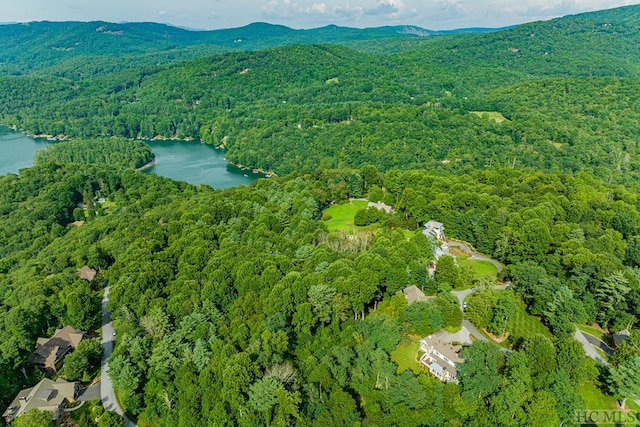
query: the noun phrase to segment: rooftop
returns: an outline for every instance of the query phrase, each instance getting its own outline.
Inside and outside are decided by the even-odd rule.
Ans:
[[[66,326],[60,329],[57,329],[52,338],[45,338],[41,337],[37,339],[34,353],[30,356],[29,360],[33,363],[48,368],[55,369],[57,362],[63,358],[67,353],[75,349],[84,336],[85,332],[75,329],[70,326]]]
[[[426,296],[417,286],[413,285],[403,289],[403,293],[407,299],[409,305],[414,302],[419,301],[426,301],[435,297]]]
[[[67,402],[72,402],[75,400],[76,388],[77,383],[69,382],[59,379],[55,381],[45,378],[33,387],[20,391],[3,414],[3,416],[9,423],[13,420],[29,410],[34,409],[53,412],[54,419],[59,408]]]
[[[77,271],[80,278],[88,281],[91,282],[93,281],[97,273],[97,271],[85,265]]]

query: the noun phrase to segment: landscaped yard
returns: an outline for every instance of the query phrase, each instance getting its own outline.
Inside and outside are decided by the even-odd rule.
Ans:
[[[545,325],[537,318],[528,314],[526,311],[525,304],[518,298],[516,302],[518,309],[512,319],[510,320],[508,330],[513,338],[522,337],[527,338],[536,334],[540,334],[550,338],[553,337]]]
[[[391,354],[391,358],[398,366],[398,373],[408,370],[412,370],[415,374],[419,374],[421,370],[421,366],[418,361],[419,351],[419,345],[420,337],[416,336],[405,336],[395,350]]]
[[[496,279],[498,271],[495,265],[487,261],[481,260],[468,260],[473,270],[477,274],[478,279],[487,278]]]
[[[354,200],[347,203],[338,205],[332,205],[323,212],[323,217],[325,218],[331,216],[329,220],[324,221],[330,231],[340,230],[345,231],[353,231],[359,228],[354,225],[354,216],[359,209],[363,209],[367,207],[368,203],[366,200]]]
[[[579,386],[579,391],[588,409],[601,410],[603,409],[608,410],[618,410],[617,401],[613,396],[603,393],[601,389],[597,385],[590,383],[586,383]],[[629,409],[636,411],[640,409],[640,407],[633,400],[627,399],[626,404]]]

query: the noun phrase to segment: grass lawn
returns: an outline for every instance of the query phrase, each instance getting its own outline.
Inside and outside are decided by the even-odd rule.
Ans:
[[[105,202],[99,203],[99,202],[96,204],[100,204],[106,215],[114,212],[117,210],[117,204],[114,202],[107,200]]]
[[[468,261],[479,279],[485,277],[487,277],[496,280],[498,271],[495,265],[487,261],[481,260],[470,260]]]
[[[482,118],[483,117],[485,117],[498,123],[504,122],[509,120],[503,116],[500,112],[486,111],[470,111],[470,113]]]
[[[324,217],[331,215],[331,219],[324,221],[330,231],[340,230],[345,231],[353,231],[359,228],[354,225],[354,216],[359,209],[363,209],[367,207],[368,202],[364,200],[356,200],[340,205],[332,205],[323,212]]]
[[[579,386],[579,391],[586,404],[588,409],[606,409],[613,410],[617,409],[617,400],[612,396],[606,395],[594,384],[586,383]]]
[[[578,329],[582,331],[590,334],[601,340],[605,341],[605,333],[601,328],[588,325],[585,325],[579,324],[577,325],[576,325]]]
[[[420,338],[416,336],[408,336],[403,338],[399,345],[397,347],[391,354],[391,358],[398,366],[398,373],[410,370],[417,374],[421,373],[421,366],[417,360],[419,352],[419,344]]]
[[[602,359],[606,361],[609,361],[609,356],[603,351],[599,348],[594,346],[592,346]]]
[[[596,384],[589,383],[579,385],[579,391],[586,404],[587,409],[596,410],[618,410],[617,401],[614,397],[604,393],[602,391]],[[640,408],[636,403],[629,399],[626,402],[628,408],[629,408],[633,411],[638,411]],[[631,425],[637,425],[636,423]]]
[[[516,302],[518,309],[509,323],[508,330],[514,338],[522,337],[527,338],[536,334],[540,334],[552,339],[552,335],[545,325],[537,318],[528,314],[525,308],[525,304],[518,298]],[[501,291],[505,293],[509,291]]]

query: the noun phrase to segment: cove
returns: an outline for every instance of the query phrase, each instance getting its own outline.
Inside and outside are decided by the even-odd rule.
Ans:
[[[18,173],[20,169],[27,168],[33,166],[33,160],[35,152],[46,147],[51,142],[44,139],[34,139],[22,133],[0,126],[0,176],[9,173]]]
[[[176,180],[188,182],[195,185],[205,184],[217,189],[246,185],[265,175],[254,173],[240,169],[229,164],[225,158],[225,152],[212,146],[195,141],[155,140],[157,141],[145,141],[152,149],[156,156],[156,164],[143,172],[148,173],[153,173]]]
[[[242,170],[231,165],[224,158],[225,152],[199,142],[168,141],[144,141],[150,145],[156,156],[156,164],[143,172],[148,173],[153,173],[176,180],[185,181],[194,185],[205,184],[217,189],[251,184],[255,179],[265,176]],[[24,134],[5,127],[0,127],[0,176],[9,173],[18,173],[20,169],[32,167],[35,152],[46,147],[53,142],[43,139],[34,139]]]

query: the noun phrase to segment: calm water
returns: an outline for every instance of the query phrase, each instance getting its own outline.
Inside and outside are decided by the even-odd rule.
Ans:
[[[217,189],[249,184],[263,175],[241,170],[229,165],[224,158],[225,154],[223,150],[218,150],[213,147],[196,142],[162,141],[147,141],[156,155],[157,165],[147,169],[145,173],[154,173],[177,180],[185,181],[195,185],[202,184],[207,184]],[[9,173],[17,173],[20,169],[32,166],[35,152],[52,142],[31,138],[23,134],[0,126],[0,176]]]
[[[224,158],[225,152],[199,142],[165,141],[146,141],[155,153],[157,164],[145,171],[174,179],[188,182],[192,184],[207,184],[217,189],[249,184],[263,175],[241,170],[228,164]]]
[[[15,132],[6,128],[0,127],[0,175],[4,175],[8,173],[17,173],[21,169],[33,166],[33,159],[35,152],[43,148],[51,142],[41,139],[34,139],[27,136],[22,133]]]

